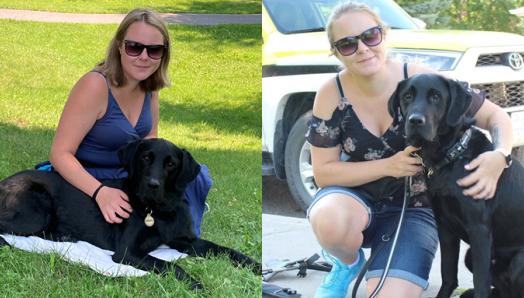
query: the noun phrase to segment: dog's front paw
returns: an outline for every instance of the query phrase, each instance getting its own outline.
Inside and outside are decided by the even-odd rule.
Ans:
[[[187,274],[181,279],[181,280],[185,282],[189,285],[190,289],[194,291],[203,291],[205,290],[203,285],[199,280],[195,279]]]
[[[203,290],[204,288],[200,281],[197,280],[192,277],[180,267],[178,265],[174,265],[174,271],[176,279],[182,281],[187,282],[192,290]]]
[[[258,262],[253,259],[249,258],[251,260],[244,265],[247,266],[248,266],[255,275],[261,275],[262,273],[262,267],[261,263]]]
[[[235,258],[236,262],[243,267],[247,267],[251,269],[252,272],[257,275],[261,275],[262,271],[262,267],[261,263],[250,257],[240,253],[239,252]]]

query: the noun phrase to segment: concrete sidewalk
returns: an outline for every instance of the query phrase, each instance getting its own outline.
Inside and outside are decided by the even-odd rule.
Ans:
[[[40,11],[7,9],[0,9],[0,19],[7,19],[33,21],[50,22],[79,23],[94,23],[98,24],[107,23],[120,23],[126,14],[93,14],[65,13]],[[160,14],[167,23],[195,25],[209,25],[232,24],[261,24],[261,14],[184,14],[162,13]]]
[[[267,268],[266,264],[274,260],[281,260],[286,259],[292,261],[309,257],[316,253],[320,254],[320,247],[317,242],[306,219],[302,218],[280,216],[267,214],[262,214],[263,236],[263,269]],[[298,278],[296,275],[298,271],[290,271],[279,273],[272,278],[270,282],[283,287],[288,287],[296,290],[305,298],[312,298],[325,273],[320,271],[308,270],[306,278]],[[423,293],[423,297],[435,297],[439,290],[441,281],[440,274],[440,253],[438,250],[430,275],[430,287]],[[459,289],[467,289],[473,287],[472,276],[470,272],[464,267],[463,262],[464,256],[467,246],[463,244],[461,248],[461,253],[459,265]],[[359,298],[365,297],[365,292],[363,284],[359,289]],[[370,249],[365,249],[366,256],[369,257]],[[347,297],[351,297],[349,293]]]

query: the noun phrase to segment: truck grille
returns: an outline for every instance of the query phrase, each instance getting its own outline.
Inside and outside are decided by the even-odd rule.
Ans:
[[[508,67],[507,62],[503,61],[503,55],[505,55],[505,53],[499,53],[495,54],[488,54],[480,55],[477,60],[476,67],[490,66],[497,65],[504,65]],[[523,56],[524,56],[524,53],[519,53]]]
[[[476,66],[479,67],[479,66],[483,66],[500,65],[501,63],[501,54],[487,54],[485,55],[480,55],[477,61],[477,62]]]
[[[484,91],[486,95],[486,98],[503,108],[524,105],[524,81],[518,82],[507,82],[488,84],[480,84],[472,85],[471,87]]]

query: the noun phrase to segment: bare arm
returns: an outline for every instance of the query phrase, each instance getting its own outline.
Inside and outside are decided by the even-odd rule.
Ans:
[[[457,181],[458,185],[465,188],[463,193],[476,199],[488,199],[493,197],[496,191],[498,180],[506,165],[504,157],[500,152],[494,151],[489,151],[481,154],[467,165],[465,169],[472,172],[469,175]],[[489,130],[492,138],[495,149],[501,149],[507,153],[511,153],[512,143],[512,126],[511,119],[503,109],[489,101],[487,99],[475,115],[476,125],[481,128]]]
[[[412,176],[422,170],[417,159],[409,156],[409,153],[419,150],[417,148],[410,146],[391,157],[377,160],[358,162],[344,162],[339,160],[340,152],[340,147],[330,148],[320,148],[312,146],[311,149],[315,181],[319,187],[324,187],[330,185],[335,185],[352,187],[361,185],[386,177],[397,177]]]
[[[490,133],[495,149],[500,148],[508,152],[511,152],[512,146],[512,123],[510,118],[504,110],[497,105],[487,100],[485,100],[483,104],[475,116],[476,124],[479,127],[488,130]]]
[[[95,73],[88,73],[81,78],[73,88],[66,103],[59,122],[51,149],[50,156],[50,160],[54,167],[60,174],[65,179],[74,186],[90,196],[101,183],[97,180],[86,171],[76,158],[75,155],[79,145],[97,119],[101,117],[105,112],[107,104],[107,88],[103,77]]]
[[[108,93],[105,79],[98,74],[92,72],[83,76],[72,89],[61,116],[50,152],[50,160],[57,172],[68,182],[89,196],[92,196],[101,183],[85,170],[75,156],[78,147],[95,122],[105,114],[107,107]],[[127,218],[132,209],[128,202],[128,196],[119,189],[104,187],[97,194],[96,201],[106,221],[110,223],[121,223],[123,218]]]

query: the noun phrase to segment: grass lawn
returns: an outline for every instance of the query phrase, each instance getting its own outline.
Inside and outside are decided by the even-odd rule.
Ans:
[[[162,13],[222,13],[245,14],[257,14],[261,13],[261,0],[157,0],[153,1],[137,0],[114,0],[110,1],[96,0],[84,1],[86,0],[30,0],[22,1],[0,0],[0,8],[26,9],[33,10],[82,13],[125,13],[134,8],[139,7],[148,7]]]
[[[202,237],[237,249],[257,259],[261,260],[261,128],[260,25],[231,25],[204,27],[169,25],[174,51],[170,67],[172,86],[160,92],[161,117],[159,127],[160,136],[171,140],[181,147],[188,149],[198,161],[208,166],[214,179],[214,185],[208,198],[212,211],[204,216]],[[2,88],[0,102],[0,179],[46,159],[58,120],[69,91],[77,79],[103,58],[108,43],[118,25],[82,25],[8,21],[0,20],[0,84]],[[174,280],[173,275],[161,276],[154,275],[138,278],[108,278],[95,273],[83,266],[70,264],[53,255],[32,254],[4,247],[0,252],[0,281],[2,297],[38,297],[42,296],[65,297],[193,297],[199,295],[189,291],[183,283]],[[214,258],[210,261],[195,259],[180,261],[182,267],[203,281],[210,297],[261,297],[260,278],[245,270],[235,268],[224,258]]]

